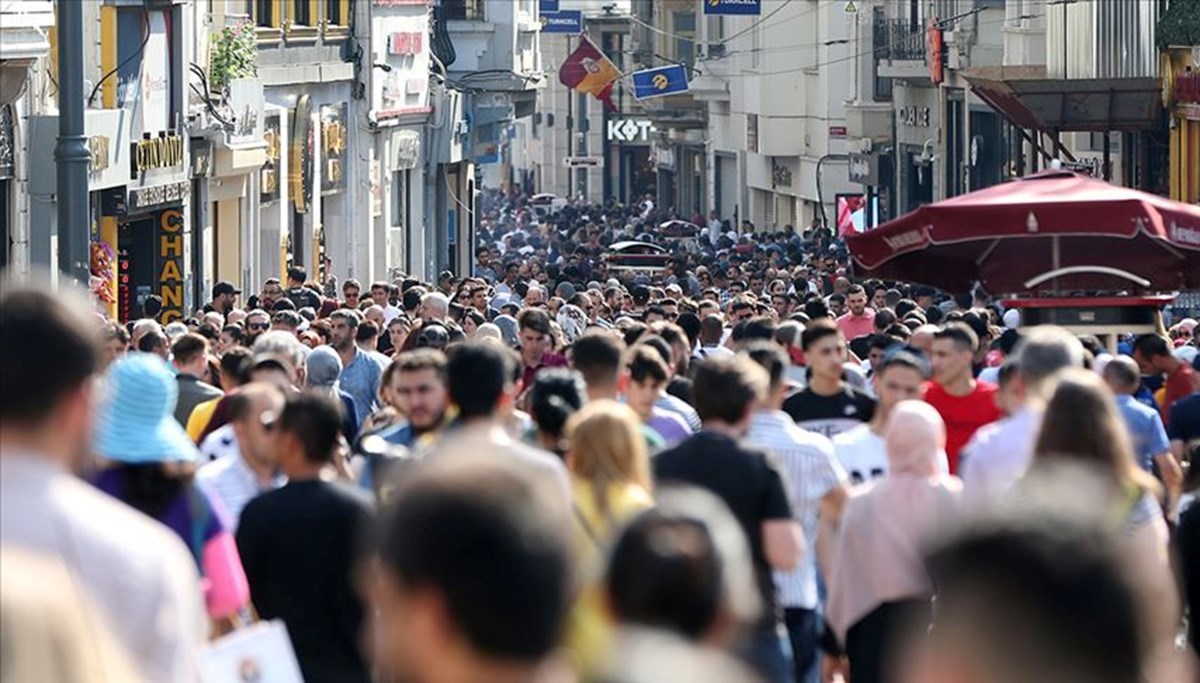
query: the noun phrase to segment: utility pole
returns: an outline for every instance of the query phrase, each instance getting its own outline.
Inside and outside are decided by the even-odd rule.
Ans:
[[[90,243],[88,173],[91,156],[84,130],[83,46],[82,2],[73,1],[57,3],[59,103],[59,136],[54,152],[57,166],[57,195],[58,267],[64,275],[74,278],[86,286],[90,275]]]

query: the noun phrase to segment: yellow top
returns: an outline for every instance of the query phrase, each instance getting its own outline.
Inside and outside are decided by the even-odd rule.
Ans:
[[[186,427],[186,432],[193,441],[199,443],[200,437],[209,423],[221,398],[219,397],[200,403],[195,406],[188,419]]]
[[[606,496],[607,515],[602,514],[596,503],[591,483],[572,476],[572,489],[575,508],[574,521],[574,532],[580,578],[580,592],[570,616],[565,644],[575,655],[583,672],[594,672],[602,662],[613,632],[613,625],[604,601],[601,583],[610,549],[624,525],[637,514],[653,505],[652,497],[643,487],[630,483],[609,484]]]

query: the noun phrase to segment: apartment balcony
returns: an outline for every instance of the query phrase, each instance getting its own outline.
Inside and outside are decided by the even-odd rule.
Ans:
[[[920,24],[906,19],[896,19],[876,17],[873,22],[873,41],[875,46],[874,55],[877,64],[878,76],[886,78],[897,78],[909,80],[929,80],[929,72],[926,59],[926,31]]]

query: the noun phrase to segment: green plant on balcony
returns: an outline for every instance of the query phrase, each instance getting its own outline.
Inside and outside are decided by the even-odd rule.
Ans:
[[[1161,50],[1174,46],[1193,46],[1200,45],[1200,0],[1171,0],[1167,9],[1160,18],[1156,27],[1156,45]]]
[[[256,61],[258,52],[255,26],[250,22],[242,22],[234,27],[226,26],[212,36],[212,51],[210,61],[210,86],[215,93],[222,93],[231,81],[240,78],[252,77],[257,75]]]

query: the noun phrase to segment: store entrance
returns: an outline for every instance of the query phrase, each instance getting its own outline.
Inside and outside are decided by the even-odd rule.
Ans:
[[[157,223],[152,216],[144,216],[136,219],[120,223],[118,229],[118,312],[120,320],[131,320],[143,317],[143,307],[147,298],[153,294],[156,280],[155,243]]]

